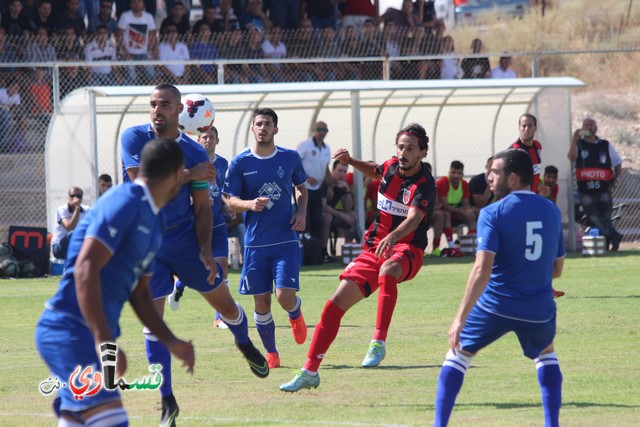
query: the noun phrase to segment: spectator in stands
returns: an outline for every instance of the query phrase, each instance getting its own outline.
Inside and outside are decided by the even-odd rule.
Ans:
[[[211,61],[219,58],[219,53],[212,41],[210,27],[205,24],[199,26],[196,38],[189,48],[189,53],[192,60],[206,60]],[[213,83],[217,83],[217,67],[213,64],[197,65],[192,67],[191,77],[192,83],[196,84]]]
[[[158,45],[158,58],[162,61],[185,61],[190,59],[189,51],[186,44],[178,40],[178,31],[175,24],[170,23],[165,25],[162,42]],[[173,64],[162,65],[161,68],[163,75],[163,82],[171,84],[185,84],[189,82],[190,66],[183,63]]]
[[[459,79],[463,77],[463,71],[460,64],[460,59],[455,56],[454,39],[450,36],[445,36],[443,40],[441,53],[446,56],[441,60],[440,79]]]
[[[491,169],[493,157],[489,157],[485,165],[486,172],[474,176],[470,179],[469,184],[471,195],[471,205],[479,209],[483,208],[494,201],[494,196],[489,187],[487,179]]]
[[[266,31],[273,25],[271,20],[268,17],[263,9],[261,0],[248,0],[247,11],[244,17],[244,30],[250,30],[254,28],[262,31]]]
[[[234,11],[231,0],[220,0],[220,6],[215,9],[215,18],[213,19],[212,32],[217,33],[222,33],[241,28],[240,21]]]
[[[491,71],[489,59],[485,57],[474,57],[470,58],[466,58],[462,60],[462,68],[464,73],[463,78],[468,79],[487,78],[491,77]],[[471,54],[481,54],[483,46],[481,39],[475,38],[471,44]]]
[[[132,10],[131,4],[131,0],[115,0],[116,8],[116,19],[120,20],[121,16],[127,11]],[[143,0],[142,8],[153,17],[155,18],[157,7],[157,0]]]
[[[185,38],[189,33],[191,29],[190,27],[188,11],[182,1],[175,1],[170,9],[170,14],[162,22],[160,28],[160,34],[165,34],[165,30],[167,26],[172,25],[176,28],[178,34],[182,40],[186,40]]]
[[[349,58],[362,56],[361,55],[360,51],[362,46],[359,35],[354,26],[349,26],[342,29],[343,39],[341,46],[341,56]],[[344,73],[343,78],[347,80],[362,80],[362,61],[357,61],[355,62],[341,63]]]
[[[47,123],[52,111],[52,90],[50,82],[50,71],[41,67],[37,67],[34,72],[32,81],[29,85],[29,95],[28,99],[30,104],[31,117]],[[46,35],[46,30],[43,31]]]
[[[303,9],[306,15],[306,19],[310,20],[312,27],[316,29],[322,29],[328,27],[337,28],[337,7],[335,0],[303,0]],[[299,22],[299,29],[304,19]]]
[[[72,232],[88,212],[89,207],[81,204],[83,197],[83,192],[81,188],[77,187],[70,187],[68,194],[68,199],[67,203],[57,208],[56,215],[56,223],[51,241],[53,256],[58,259],[66,259],[68,247]]]
[[[282,29],[279,25],[274,25],[266,32],[266,36],[262,42],[261,47],[265,58],[274,59],[286,58],[287,54],[286,44],[282,41]],[[272,64],[266,64],[265,68],[268,74],[268,80],[271,82],[283,82],[287,80],[283,72],[283,65],[280,63],[274,63]]]
[[[228,59],[236,59],[246,57],[246,46],[244,42],[244,35],[240,28],[232,31],[226,43],[221,50],[221,57]],[[241,64],[231,64],[225,67],[225,83],[248,83],[249,81],[248,75],[249,71],[249,66],[245,63]]]
[[[262,43],[263,39],[263,35],[261,31],[256,28],[253,28],[249,31],[245,54],[245,58],[249,60],[246,66],[248,81],[251,83],[264,83],[267,76],[268,76],[265,65],[261,63],[251,63],[250,59],[263,59]]]
[[[80,40],[74,28],[70,26],[66,26],[59,29],[56,46],[56,56],[59,61],[67,61],[70,59],[75,59],[81,57],[83,53],[83,48]]]
[[[414,9],[412,0],[403,0],[401,4],[401,10],[392,7],[388,8],[381,16],[381,18],[385,23],[391,21],[399,28],[414,28],[418,26],[421,26],[424,15],[424,8],[425,0],[417,0],[417,10]]]
[[[100,0],[99,9],[98,13],[89,19],[88,32],[89,35],[93,35],[101,24],[103,26],[107,29],[109,38],[117,36],[118,28],[118,22],[112,17],[113,2],[110,0]]]
[[[361,42],[362,46],[361,48],[362,56],[367,57],[375,57],[382,56],[384,53],[382,37],[376,20],[370,18],[365,20],[362,26]],[[382,65],[377,61],[373,62],[363,62],[362,67],[362,73],[364,78],[373,80],[382,78]]]
[[[402,72],[402,62],[398,60],[401,55],[401,31],[398,31],[396,24],[392,21],[385,21],[383,29],[383,43],[384,55],[391,58],[392,60],[390,64],[391,79],[398,79]]]
[[[274,25],[276,25],[285,30],[294,30],[298,29],[300,21],[301,5],[301,0],[276,0],[278,1],[271,0],[269,7],[269,16]]]
[[[9,147],[8,141],[11,125],[11,118],[16,117],[17,107],[21,104],[19,89],[19,84],[15,79],[6,87],[0,88],[0,153],[12,151],[12,147]]]
[[[72,28],[77,37],[85,37],[87,32],[84,19],[79,16],[78,12],[80,9],[80,0],[66,0],[65,5],[65,11],[55,16],[55,28],[57,33],[64,34],[67,28]]]
[[[539,190],[543,187],[547,188],[543,191],[539,191],[539,194],[542,195],[557,204],[557,196],[559,191],[559,187],[557,183],[558,179],[558,169],[554,166],[550,165],[545,167],[543,175],[543,178],[540,183]]]
[[[499,60],[499,65],[491,70],[491,78],[516,78],[517,76],[515,72],[511,67],[512,58],[508,56],[502,56]]]
[[[334,261],[328,253],[327,249],[330,237],[330,233],[332,229],[341,230],[345,233],[345,242],[349,243],[358,240],[357,224],[358,220],[357,214],[354,209],[354,201],[351,188],[345,179],[348,169],[348,165],[340,163],[340,159],[333,162],[329,182],[324,182],[324,190],[323,205],[322,209],[324,221],[321,240],[323,257],[323,263],[330,263]]]
[[[468,228],[469,234],[475,234],[476,227],[477,209],[472,208],[470,202],[471,194],[468,182],[463,179],[464,173],[464,166],[462,162],[455,160],[451,162],[448,175],[439,179],[436,183],[438,198],[442,205],[442,209],[445,215],[444,232],[448,242],[453,241],[453,228],[464,223]]]
[[[32,42],[29,44],[24,53],[24,60],[27,62],[55,62],[57,59],[56,51],[49,41],[48,31],[47,31],[46,27],[38,27],[35,32],[35,36]]]
[[[112,177],[108,174],[103,174],[99,176],[98,183],[98,197],[100,197],[113,186],[113,182]]]
[[[41,26],[47,28],[49,36],[53,35],[55,28],[55,24],[54,20],[52,16],[52,5],[51,0],[41,0],[37,7],[33,16],[31,20],[31,28],[34,33],[36,29]]]
[[[308,19],[301,19],[299,31],[294,32],[288,42],[289,47],[288,52],[290,58],[300,58],[302,59],[311,57],[315,55],[318,49],[318,40],[317,35],[310,20]],[[321,73],[321,69],[317,64],[306,62],[296,62],[285,66],[294,81],[317,81],[322,80]]]
[[[367,19],[371,19],[375,22],[378,22],[380,18],[379,13],[379,0],[367,0],[344,0],[342,4],[342,26],[353,26],[357,28],[361,27]]]
[[[109,37],[109,31],[105,25],[99,24],[94,33],[93,38],[86,46],[84,52],[85,62],[116,61],[117,57],[116,54],[117,52],[115,43]],[[115,75],[110,65],[100,65],[98,66],[89,67],[90,81],[93,86],[110,85],[118,81],[114,81]]]
[[[23,5],[21,0],[9,0],[8,7],[8,12],[1,15],[0,25],[4,28],[6,33],[9,37],[13,37],[17,38],[23,36],[29,36],[31,32],[31,28],[29,16],[26,15],[23,10]]]
[[[211,34],[214,30],[213,24],[216,17],[216,7],[211,4],[207,4],[203,9],[202,18],[196,21],[192,27],[192,34],[198,34],[199,30],[202,25],[205,25],[209,27]]]
[[[130,9],[122,14],[118,23],[118,46],[124,60],[144,60],[153,59],[156,54],[156,27],[155,20],[151,14],[143,10],[144,5],[143,0],[130,0]],[[127,69],[127,84],[131,85],[136,84],[152,84],[156,76],[155,68],[146,66],[141,67],[137,66],[132,66]]]
[[[321,38],[319,42],[319,47],[320,51],[318,55],[323,58],[339,58],[341,55],[341,48],[339,40],[336,37],[336,33],[334,29],[330,27],[325,27],[321,32]],[[337,81],[344,71],[341,63],[329,63],[325,62],[316,64],[322,81]]]
[[[80,87],[86,86],[88,81],[87,79],[86,70],[77,65],[67,65],[65,64],[60,67],[60,97],[64,98],[67,94]],[[68,56],[64,61],[78,63],[82,61],[80,56],[72,57],[74,56]]]
[[[13,63],[19,63],[19,57],[15,49],[9,42],[7,38],[6,31],[4,27],[0,26],[0,63],[4,64]],[[4,79],[3,77],[11,74],[15,72],[15,67],[7,67],[5,68],[0,68],[0,84],[2,84]]]

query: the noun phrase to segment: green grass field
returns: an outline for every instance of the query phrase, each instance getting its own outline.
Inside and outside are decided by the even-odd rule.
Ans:
[[[179,425],[202,426],[244,426],[267,425],[290,426],[419,426],[432,424],[437,375],[447,348],[447,332],[461,296],[472,261],[471,257],[456,259],[428,259],[416,279],[400,286],[400,294],[387,345],[387,357],[378,369],[360,369],[375,323],[375,297],[362,302],[346,314],[339,334],[320,369],[321,387],[288,395],[278,390],[278,385],[289,380],[305,360],[308,343],[299,347],[293,340],[283,309],[274,309],[282,367],[261,380],[253,376],[235,348],[230,332],[211,328],[213,313],[196,292],[186,291],[180,311],[167,313],[166,320],[179,336],[193,340],[197,352],[195,374],[191,377],[179,367],[174,368],[174,391],[181,408]],[[558,332],[556,346],[564,376],[562,426],[640,426],[640,365],[637,354],[640,347],[640,252],[622,252],[603,258],[569,257],[563,276],[553,286],[568,293],[558,301]],[[56,425],[50,407],[51,398],[38,393],[38,383],[48,378],[48,372],[33,345],[33,328],[42,310],[42,304],[57,288],[56,278],[32,280],[0,280],[0,329],[2,362],[0,366],[0,426]],[[467,375],[451,420],[451,426],[539,426],[544,424],[534,363],[522,356],[515,336],[509,335],[483,351],[475,360]],[[302,269],[303,312],[312,333],[325,301],[334,292],[340,270],[337,265]],[[121,323],[123,335],[118,342],[128,355],[129,367],[126,377],[132,379],[148,374],[141,327],[130,308],[125,308]],[[133,426],[156,426],[159,416],[159,394],[149,391],[126,391],[123,398]],[[253,313],[251,299],[238,298],[248,312]],[[249,332],[255,344],[261,342],[253,326]],[[235,289],[239,274],[232,272],[230,281]]]

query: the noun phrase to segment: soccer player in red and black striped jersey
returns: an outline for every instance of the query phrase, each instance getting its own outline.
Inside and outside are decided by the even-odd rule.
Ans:
[[[377,216],[365,234],[364,251],[353,262],[348,265],[340,276],[340,283],[333,296],[326,302],[319,322],[315,329],[305,365],[290,382],[279,386],[282,391],[294,392],[304,388],[318,387],[320,381],[317,371],[324,356],[338,333],[341,320],[347,310],[379,289],[375,332],[367,355],[362,363],[362,367],[376,367],[386,354],[385,342],[398,295],[397,283],[413,279],[421,267],[427,242],[427,235],[436,198],[435,182],[423,159],[427,156],[429,139],[424,128],[418,124],[413,123],[400,130],[396,136],[396,155],[381,165],[352,158],[344,147],[336,151],[332,157],[353,166],[366,176],[381,180],[377,200]]]
[[[540,142],[534,139],[535,133],[537,129],[537,118],[531,114],[527,113],[520,116],[519,121],[519,131],[520,137],[511,145],[507,148],[515,148],[523,150],[528,153],[532,161],[534,169],[533,179],[531,184],[533,193],[537,193],[540,182],[541,154],[542,147]],[[546,194],[541,194],[545,197],[546,197]]]

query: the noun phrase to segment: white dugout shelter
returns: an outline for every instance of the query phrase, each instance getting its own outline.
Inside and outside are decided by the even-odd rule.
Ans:
[[[326,140],[332,150],[345,147],[357,158],[382,162],[394,154],[395,134],[408,123],[417,122],[424,126],[430,138],[427,160],[432,164],[435,177],[446,176],[452,159],[464,162],[467,177],[483,172],[487,157],[506,148],[518,138],[518,117],[527,111],[538,118],[537,138],[542,144],[542,166],[553,165],[559,169],[559,204],[568,233],[569,247],[574,248],[573,206],[571,165],[566,156],[571,138],[571,89],[585,87],[578,79],[562,77],[488,80],[366,81],[232,85],[190,85],[178,87],[183,94],[200,93],[212,100],[216,109],[215,125],[221,139],[216,152],[229,159],[253,143],[250,131],[252,110],[258,106],[274,108],[279,117],[276,145],[294,149],[299,142],[309,137],[316,120],[326,121],[330,130]],[[126,127],[149,122],[149,97],[153,86],[123,86],[119,87],[92,87],[77,89],[66,97],[50,122],[46,145],[46,170],[48,229],[53,231],[56,207],[66,203],[68,187],[78,186],[84,189],[85,204],[91,204],[97,198],[97,179],[100,174],[109,173],[117,184],[123,182],[118,138]],[[362,200],[362,181],[358,172],[355,181],[356,200]],[[362,204],[359,205],[359,218],[364,218]]]

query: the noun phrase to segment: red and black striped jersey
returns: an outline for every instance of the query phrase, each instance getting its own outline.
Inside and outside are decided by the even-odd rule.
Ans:
[[[434,179],[424,163],[419,171],[412,176],[408,177],[403,176],[398,173],[398,159],[394,157],[377,167],[376,172],[382,175],[378,192],[377,211],[375,219],[365,234],[365,246],[371,248],[377,247],[378,242],[401,224],[406,218],[410,209],[419,209],[425,213],[424,219],[415,230],[403,237],[399,242],[410,244],[424,250],[427,245],[427,232],[430,226],[432,214],[436,198],[436,189]]]
[[[537,193],[538,186],[540,185],[541,154],[542,147],[540,142],[534,139],[531,147],[526,145],[519,139],[508,148],[513,148],[520,149],[528,153],[532,161],[533,165],[533,169],[532,192]]]

